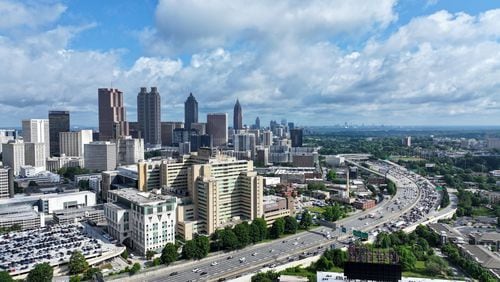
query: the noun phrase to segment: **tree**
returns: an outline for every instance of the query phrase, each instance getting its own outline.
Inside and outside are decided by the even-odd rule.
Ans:
[[[201,259],[207,256],[210,250],[210,242],[208,237],[202,236],[197,236],[195,239],[196,244],[197,248],[197,259]]]
[[[295,234],[297,231],[298,227],[298,223],[295,217],[287,216],[284,218],[285,222],[285,233],[288,234]]]
[[[335,266],[343,268],[344,264],[347,260],[347,254],[346,252],[341,250],[342,249],[334,249],[332,250],[326,250],[323,255],[324,256],[334,264]]]
[[[265,272],[258,273],[255,275],[251,277],[251,282],[273,282],[278,281],[280,274],[272,271],[270,271],[263,273]]]
[[[375,245],[381,248],[390,248],[392,245],[391,238],[388,233],[382,232],[377,235]]]
[[[268,232],[267,228],[267,224],[265,220],[261,218],[255,218],[250,225],[250,230],[249,230],[251,242],[255,243],[259,242],[267,238]]]
[[[414,269],[415,268],[415,264],[417,260],[411,250],[410,250],[406,247],[399,247],[398,252],[400,259],[401,266],[403,271],[410,271]]]
[[[219,233],[221,244],[223,249],[226,250],[235,250],[239,248],[239,243],[240,245],[238,238],[230,227],[227,227]]]
[[[325,208],[325,212],[323,214],[325,220],[330,221],[335,221],[339,219],[343,216],[343,212],[341,206],[337,204],[332,205],[334,206],[329,206]]]
[[[246,246],[250,243],[251,239],[250,238],[250,227],[248,223],[247,222],[243,222],[238,224],[233,228],[233,231],[238,241],[238,248],[242,248]]]
[[[129,255],[129,253],[127,249],[126,249],[122,252],[121,256],[122,258],[127,259],[128,259]]]
[[[182,249],[182,256],[187,259],[192,259],[196,257],[197,250],[197,246],[195,241],[193,240],[188,240],[185,244]]]
[[[332,180],[336,179],[336,172],[333,170],[329,170],[326,177],[328,181],[334,181]]]
[[[140,271],[141,267],[141,265],[140,264],[136,262],[136,264],[135,262],[131,268],[130,267],[129,274],[132,275],[133,275]]]
[[[153,250],[148,250],[146,253],[146,259],[149,260],[150,260],[155,256],[156,252],[152,251]]]
[[[79,251],[75,251],[71,256],[69,261],[69,265],[68,266],[70,274],[78,274],[82,273],[87,270],[89,266],[85,258],[81,252]]]
[[[309,228],[312,224],[312,217],[310,213],[306,210],[302,213],[302,215],[299,226],[303,229],[308,230]]]
[[[425,269],[427,273],[433,276],[445,274],[448,268],[448,266],[446,262],[441,258],[437,256],[430,256],[425,262]]]
[[[99,268],[90,268],[85,271],[82,278],[84,279],[82,280],[93,280],[95,276],[96,277],[101,277],[102,275],[102,274]]]
[[[0,282],[14,282],[15,280],[11,278],[10,274],[8,272],[4,271],[0,271]]]
[[[396,186],[394,182],[390,181],[388,181],[387,186],[387,193],[391,195],[395,195],[396,193]]]
[[[279,218],[275,220],[270,229],[270,234],[271,238],[276,239],[283,235],[285,230],[285,222],[283,218]]]
[[[162,264],[170,265],[171,263],[176,261],[178,257],[177,248],[173,243],[167,243],[163,249],[161,255],[160,259]]]
[[[331,269],[334,266],[333,263],[324,256],[321,256],[319,260],[314,264],[314,267],[316,271],[327,271]]]
[[[70,276],[69,282],[79,282],[83,279],[78,275],[73,275],[75,276]]]
[[[36,264],[35,266],[28,274],[27,278],[27,282],[51,282],[53,277],[53,268],[47,263]]]

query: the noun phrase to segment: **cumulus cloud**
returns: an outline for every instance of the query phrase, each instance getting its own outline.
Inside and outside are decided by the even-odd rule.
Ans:
[[[75,36],[95,25],[91,24],[80,26],[44,25],[57,19],[48,19],[36,24],[19,22],[8,30],[36,26],[38,31],[13,35],[7,32],[0,39],[0,62],[6,71],[0,78],[0,105],[7,114],[6,125],[16,125],[21,118],[46,116],[47,109],[64,108],[71,110],[76,124],[97,125],[97,87],[118,87],[125,92],[129,120],[135,120],[136,94],[141,86],[157,86],[162,96],[163,120],[181,120],[183,115],[183,103],[189,92],[193,92],[200,103],[201,116],[207,112],[231,111],[236,98],[242,102],[246,124],[260,116],[263,121],[284,117],[302,124],[331,124],[345,121],[402,124],[455,124],[494,123],[499,114],[500,40],[500,10],[492,10],[476,15],[443,11],[415,18],[383,37],[387,25],[396,24],[395,1],[274,1],[272,6],[268,1],[226,1],[224,6],[220,1],[159,1],[156,13],[156,26],[145,29],[140,37],[150,48],[129,67],[122,67],[121,60],[124,54],[119,51],[72,50],[68,47]],[[338,38],[345,39],[345,34],[362,43],[346,48],[337,43]]]
[[[59,18],[62,13],[66,10],[65,6],[59,3],[51,5],[44,5],[33,2],[29,4],[17,1],[5,0],[0,0],[0,14],[2,15],[0,18],[0,30],[3,30],[21,27],[35,28],[45,24],[53,22]]]

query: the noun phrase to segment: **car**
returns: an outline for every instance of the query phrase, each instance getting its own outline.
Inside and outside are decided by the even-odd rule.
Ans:
[[[229,260],[233,258],[234,257],[230,255],[231,256],[229,256],[225,259]]]
[[[208,272],[204,271],[200,273],[200,276],[206,275],[207,273]]]
[[[259,253],[256,252],[255,251],[252,255],[253,256],[255,256]]]
[[[298,242],[294,242],[293,245],[298,245]]]
[[[270,249],[269,251],[270,253],[274,252],[274,249]]]
[[[199,268],[195,268],[191,271],[196,273],[200,271],[200,269]]]
[[[178,274],[178,272],[173,272],[168,275],[170,276],[174,276]]]
[[[210,264],[213,266],[214,266],[218,265],[218,262],[215,261]]]
[[[240,263],[244,262],[246,259],[247,258],[243,257],[239,259]]]

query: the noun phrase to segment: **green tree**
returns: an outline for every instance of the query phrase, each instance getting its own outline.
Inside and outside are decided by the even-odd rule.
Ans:
[[[127,249],[126,249],[122,252],[121,256],[122,258],[127,259],[128,259],[129,255],[129,253]]]
[[[323,255],[324,256],[334,264],[335,266],[343,268],[344,264],[347,260],[347,254],[346,252],[341,250],[342,249],[334,249],[332,250],[326,250]]]
[[[329,170],[327,174],[327,176],[326,176],[328,181],[332,181],[336,179],[336,172],[333,170]]]
[[[233,231],[238,241],[238,248],[242,248],[246,246],[251,242],[250,233],[250,227],[248,223],[247,222],[243,222],[238,224],[233,228]]]
[[[35,266],[28,274],[27,278],[27,282],[51,282],[53,277],[53,268],[47,263],[36,264]]]
[[[250,225],[250,229],[249,234],[250,232],[250,238],[253,243],[256,243],[261,241],[267,238],[268,234],[267,225],[266,221],[262,218],[255,218]]]
[[[90,268],[85,271],[82,278],[84,279],[82,280],[93,280],[95,276],[96,277],[101,277],[102,275],[102,274],[99,268]]]
[[[400,247],[398,248],[398,252],[400,259],[400,261],[402,268],[403,271],[410,271],[414,269],[417,260],[415,256],[409,248],[405,247]]]
[[[251,277],[251,282],[273,282],[278,281],[280,274],[272,271],[267,271],[269,272],[264,272],[258,273],[255,275]]]
[[[73,275],[75,276],[70,276],[69,282],[79,282],[83,279],[78,275]]]
[[[210,248],[210,242],[208,237],[202,236],[197,236],[194,240],[196,244],[196,246],[197,250],[195,259],[201,259],[207,256],[209,252]]]
[[[342,217],[343,215],[343,211],[340,205],[339,205],[335,203],[334,205],[326,207],[324,212],[323,215],[324,219],[328,221],[336,221]]]
[[[146,259],[149,260],[150,260],[155,256],[156,252],[152,251],[153,250],[148,250],[146,253]]]
[[[447,272],[448,266],[446,262],[441,258],[437,256],[429,256],[425,262],[425,269],[428,274],[434,276],[445,274]]]
[[[299,226],[303,229],[308,230],[309,228],[312,224],[312,217],[309,211],[305,210],[302,214],[302,215]]]
[[[78,274],[82,273],[87,270],[89,266],[85,258],[81,252],[80,251],[76,251],[71,255],[68,266],[70,274]]]
[[[390,248],[392,243],[389,234],[385,233],[386,232],[382,232],[377,235],[375,245],[381,248]]]
[[[193,238],[193,240],[188,240],[185,244],[182,249],[182,256],[187,259],[192,259],[197,257],[197,247],[196,243]]]
[[[140,271],[141,267],[142,266],[138,263],[134,263],[132,267],[130,268],[129,273],[131,275],[133,275]]]
[[[276,239],[283,235],[285,231],[285,222],[283,218],[279,218],[275,220],[270,229],[270,234],[271,238]]]
[[[164,264],[169,265],[177,260],[178,256],[177,247],[172,243],[167,243],[163,249],[162,250],[161,256],[160,259],[162,264]]]
[[[0,282],[14,282],[14,279],[12,279],[9,273],[5,271],[0,271]]]
[[[284,218],[285,224],[285,233],[288,234],[295,234],[297,231],[298,227],[298,223],[295,217],[287,216]]]
[[[230,227],[227,227],[219,233],[220,238],[222,247],[225,250],[235,250],[239,248],[240,244],[238,238]]]
[[[327,271],[331,269],[334,266],[333,263],[324,256],[321,256],[319,260],[314,264],[314,267],[316,271]]]

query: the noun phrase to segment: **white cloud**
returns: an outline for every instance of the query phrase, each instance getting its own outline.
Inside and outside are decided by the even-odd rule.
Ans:
[[[53,22],[59,18],[62,13],[66,10],[65,6],[61,4],[46,5],[38,4],[35,2],[31,2],[31,4],[8,0],[0,0],[0,23],[0,30],[24,27],[34,28],[45,24]]]

